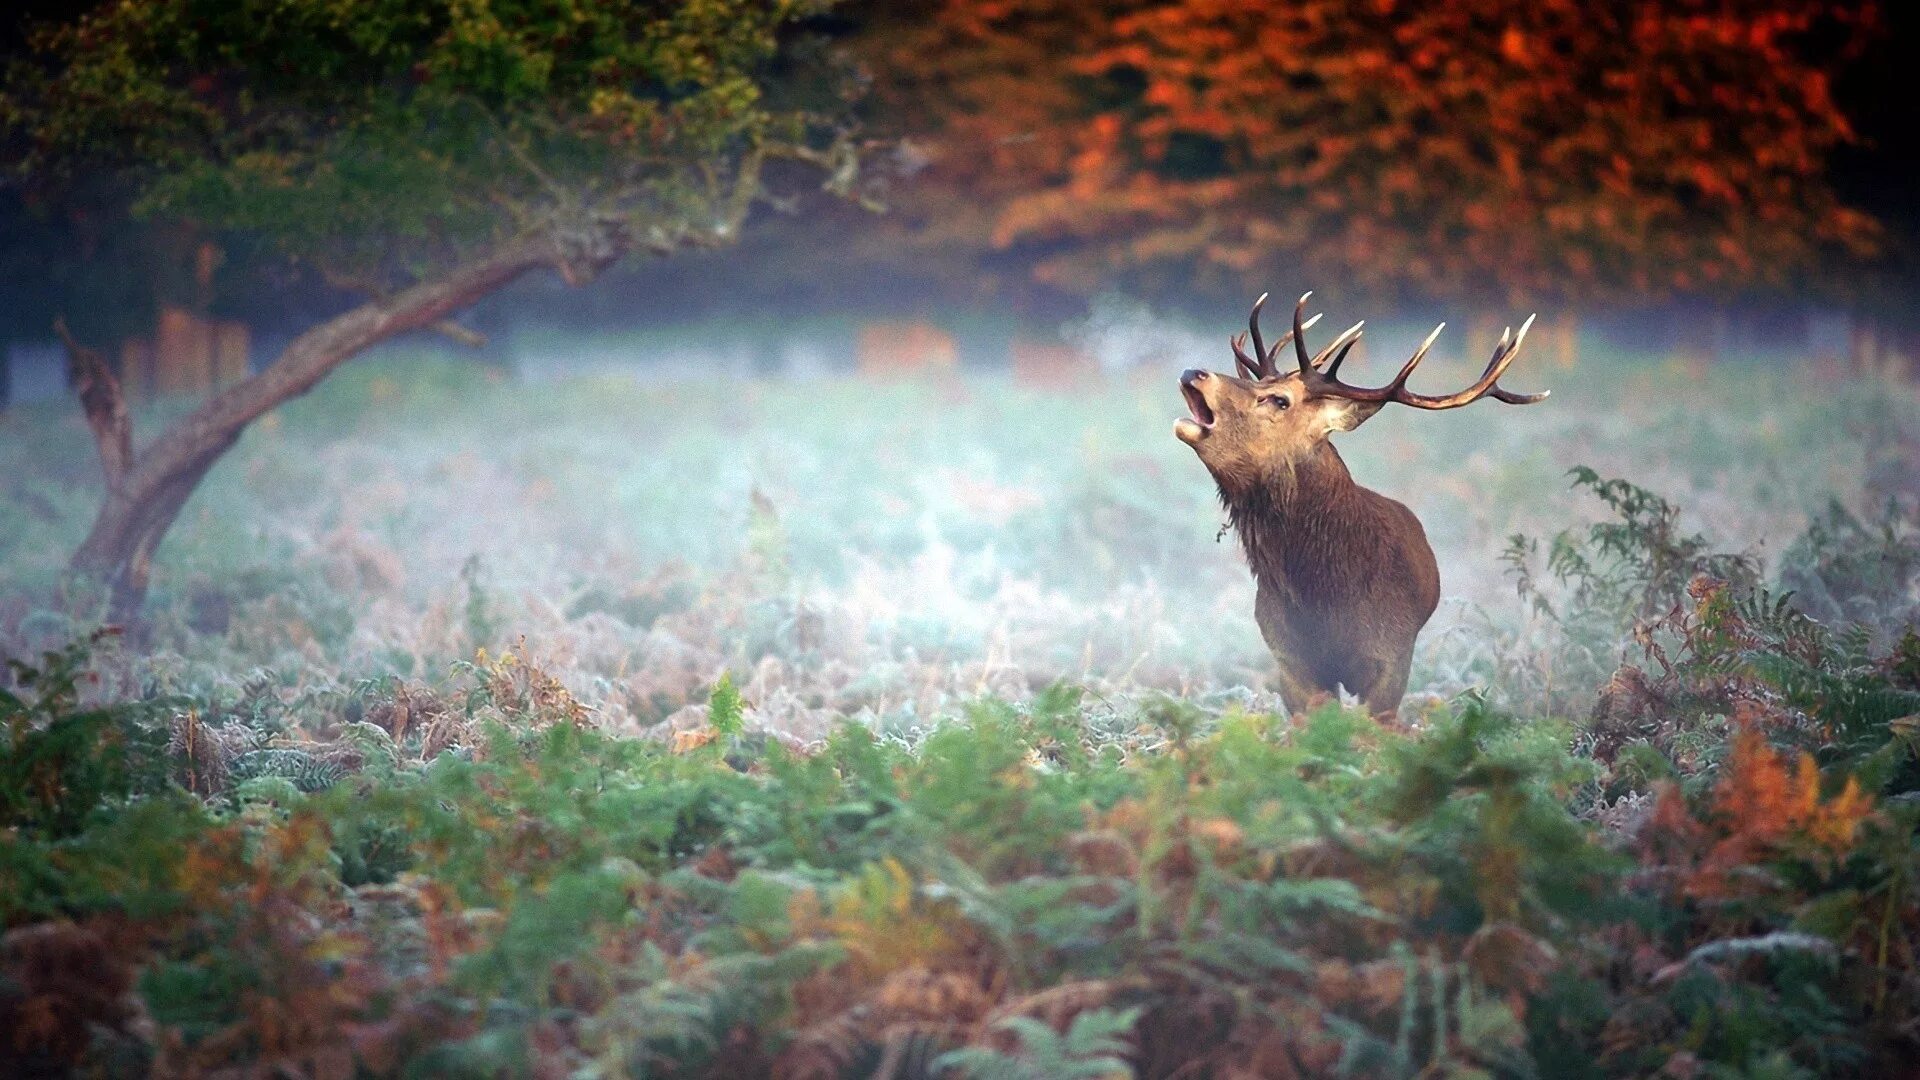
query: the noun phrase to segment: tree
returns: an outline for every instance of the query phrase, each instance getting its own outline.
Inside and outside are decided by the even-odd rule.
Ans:
[[[586,282],[632,251],[661,255],[729,243],[786,169],[824,169],[828,191],[851,194],[858,162],[847,119],[853,84],[808,28],[832,0],[124,0],[32,33],[30,55],[10,68],[0,106],[19,181],[41,190],[109,187],[139,216],[185,222],[214,235],[240,237],[364,294],[364,302],[299,334],[266,369],[225,390],[137,449],[114,374],[92,349],[72,347],[76,383],[106,471],[106,498],[71,568],[108,586],[111,618],[128,621],[140,610],[156,548],[198,483],[249,424],[379,341],[432,326],[533,270],[552,269],[571,285]]]
[[[1873,22],[1870,8],[1818,0],[1671,0],[1622,6],[1567,0],[1304,0],[1279,6],[1192,0],[932,0],[918,17],[899,16],[901,31],[872,36],[881,98],[897,116],[926,118],[911,134],[934,149],[925,180],[900,214],[937,246],[965,245],[1020,264],[1039,281],[1082,292],[1123,283],[1145,292],[1197,287],[1247,291],[1281,278],[1337,284],[1389,299],[1408,293],[1503,306],[1796,285],[1874,247],[1875,223],[1838,200],[1824,177],[1829,155],[1853,135],[1830,93],[1830,61],[1845,54]]]

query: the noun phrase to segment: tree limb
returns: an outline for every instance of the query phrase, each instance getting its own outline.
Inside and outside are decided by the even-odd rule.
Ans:
[[[854,142],[850,133],[842,131],[836,134],[832,143],[822,150],[803,143],[786,141],[771,141],[756,148],[762,156],[802,162],[820,169],[825,174],[819,189],[836,196],[850,199],[871,212],[885,212],[885,204],[871,195],[856,190],[862,171],[862,147]]]
[[[634,244],[624,224],[617,215],[590,214],[581,216],[576,220],[548,226],[553,248],[549,263],[569,287],[577,287],[594,279],[626,254]]]
[[[53,328],[66,348],[70,376],[79,396],[85,418],[94,436],[109,490],[119,489],[133,463],[131,421],[120,384],[101,353],[80,343],[71,334],[61,315],[54,320]]]
[[[486,335],[450,320],[443,320],[430,327],[432,331],[456,343],[472,349],[484,349],[488,344],[489,340]]]
[[[67,339],[82,373],[82,393],[112,479],[100,513],[69,564],[74,573],[97,578],[109,587],[112,617],[126,624],[136,619],[146,590],[152,559],[166,533],[200,481],[254,419],[310,389],[334,369],[379,342],[405,332],[427,328],[534,269],[553,264],[567,246],[550,233],[526,234],[440,275],[357,307],[301,334],[269,366],[222,391],[164,431],[135,459],[127,451],[127,427],[113,425],[117,388],[98,356]]]
[[[390,299],[390,291],[373,282],[360,277],[322,268],[320,274],[323,280],[333,287],[359,293],[373,300],[385,302]],[[468,348],[483,349],[489,344],[486,335],[459,324],[451,319],[437,322],[426,328],[431,331]]]
[[[126,478],[135,493],[156,489],[173,473],[199,458],[209,445],[233,436],[264,413],[309,390],[334,369],[372,345],[402,333],[432,327],[456,312],[534,269],[564,262],[571,243],[552,234],[536,233],[512,240],[465,264],[344,313],[296,337],[271,365],[215,395],[156,439]],[[605,242],[618,250],[594,252],[607,263],[618,257],[619,240],[611,237]]]

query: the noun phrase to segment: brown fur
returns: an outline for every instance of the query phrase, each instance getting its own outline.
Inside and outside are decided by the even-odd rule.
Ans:
[[[1239,337],[1232,342],[1236,364],[1247,378],[1189,369],[1180,381],[1192,417],[1177,421],[1174,434],[1193,448],[1219,485],[1257,580],[1256,618],[1279,665],[1279,688],[1290,711],[1343,687],[1356,694],[1377,717],[1394,714],[1405,692],[1416,635],[1438,606],[1438,568],[1419,521],[1405,506],[1355,484],[1328,436],[1357,428],[1388,402],[1428,411],[1462,407],[1484,398],[1519,406],[1545,401],[1549,393],[1513,393],[1497,383],[1516,357],[1533,319],[1502,335],[1481,377],[1455,394],[1431,395],[1409,391],[1407,383],[1442,329],[1438,326],[1387,385],[1374,388],[1341,382],[1337,372],[1362,333],[1356,323],[1314,356],[1305,342],[1308,293],[1296,303],[1291,330],[1269,350],[1258,327],[1264,294],[1249,315],[1250,355]],[[1295,369],[1282,375],[1274,361],[1289,340],[1294,346]]]
[[[1256,618],[1279,667],[1278,687],[1289,710],[1303,710],[1315,696],[1345,687],[1377,715],[1394,714],[1405,692],[1416,636],[1438,606],[1440,587],[1437,564],[1419,521],[1406,506],[1356,484],[1327,435],[1359,426],[1380,406],[1312,395],[1296,373],[1255,381],[1216,373],[1188,371],[1181,381],[1190,401],[1197,393],[1213,421],[1209,427],[1184,419],[1175,432],[1192,446],[1214,477],[1257,582]]]

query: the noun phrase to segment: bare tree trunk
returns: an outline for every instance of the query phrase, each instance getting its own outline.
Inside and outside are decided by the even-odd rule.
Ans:
[[[1571,369],[1577,363],[1579,351],[1579,317],[1572,309],[1563,309],[1547,316],[1541,329],[1545,331],[1543,343],[1546,347],[1543,351],[1549,362],[1560,369]]]
[[[335,368],[379,342],[408,331],[430,327],[539,266],[555,266],[570,283],[591,278],[625,251],[622,238],[601,236],[599,244],[559,243],[545,237],[530,237],[502,245],[486,255],[442,275],[355,308],[298,336],[271,365],[222,391],[176,423],[136,455],[131,448],[131,427],[120,386],[100,354],[75,342],[61,326],[86,417],[95,434],[106,478],[106,497],[90,531],[70,561],[70,573],[100,582],[108,590],[109,620],[128,626],[136,622],[145,599],[154,555],[166,533],[202,479],[251,422],[285,402],[308,391]]]
[[[1857,311],[1852,314],[1849,332],[1849,360],[1855,372],[1864,376],[1904,380],[1911,376],[1917,351],[1913,335],[1904,335],[1893,321],[1874,313]]]
[[[1683,307],[1673,310],[1672,317],[1675,323],[1672,353],[1675,362],[1693,378],[1704,378],[1722,358],[1721,347],[1726,337],[1727,312],[1724,307],[1715,304],[1703,307]]]

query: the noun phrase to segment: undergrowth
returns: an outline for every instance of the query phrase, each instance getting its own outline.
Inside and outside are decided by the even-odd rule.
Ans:
[[[749,732],[731,680],[712,687],[707,726],[657,740],[610,735],[522,651],[478,656],[437,685],[371,685],[321,733],[268,734],[193,704],[82,706],[86,644],[17,667],[4,708],[9,796],[0,853],[0,1025],[12,1070],[209,1074],[896,1077],[1874,1075],[1917,1052],[1920,850],[1914,848],[1919,639],[1886,652],[1703,574],[1643,638],[1650,667],[1620,676],[1591,728],[1523,721],[1469,694],[1398,733],[1333,703],[1297,718],[1150,699],[1119,723],[1089,724],[1082,692],[1058,685],[1022,706],[985,698],[928,731],[891,737],[851,723],[803,750]]]
[[[448,433],[515,431],[456,412],[316,455],[302,441],[379,418],[353,400],[261,432],[178,538],[155,597],[157,651],[137,663],[86,633],[88,603],[60,592],[41,552],[67,549],[85,508],[19,480],[0,497],[38,512],[0,516],[9,581],[0,601],[0,645],[13,654],[0,695],[0,1075],[1039,1077],[1755,1077],[1896,1075],[1920,1050],[1920,640],[1912,632],[1920,565],[1911,500],[1796,517],[1818,470],[1791,470],[1787,512],[1775,565],[1719,545],[1668,497],[1590,469],[1534,519],[1508,515],[1559,464],[1543,454],[1480,455],[1484,431],[1456,429],[1459,452],[1421,454],[1501,497],[1451,505],[1445,484],[1408,481],[1448,568],[1476,564],[1462,538],[1569,520],[1594,522],[1511,543],[1510,569],[1531,621],[1423,655],[1431,686],[1472,687],[1388,730],[1336,703],[1288,718],[1245,689],[1264,671],[1244,576],[1178,446],[1128,458],[1161,406],[1092,404],[1074,470],[1057,469],[1061,403],[1002,395],[935,403],[966,422],[916,423],[917,390],[882,409],[866,390],[804,423],[769,403],[744,442],[715,424],[636,451],[630,422],[662,404],[630,390],[591,439],[560,423],[514,434],[511,453],[451,452]],[[1704,421],[1635,427],[1689,433],[1734,462],[1775,436]],[[877,446],[899,461],[862,485],[834,477]],[[1776,437],[1797,447],[1839,426],[1812,412]],[[293,522],[256,538],[234,522]]]

